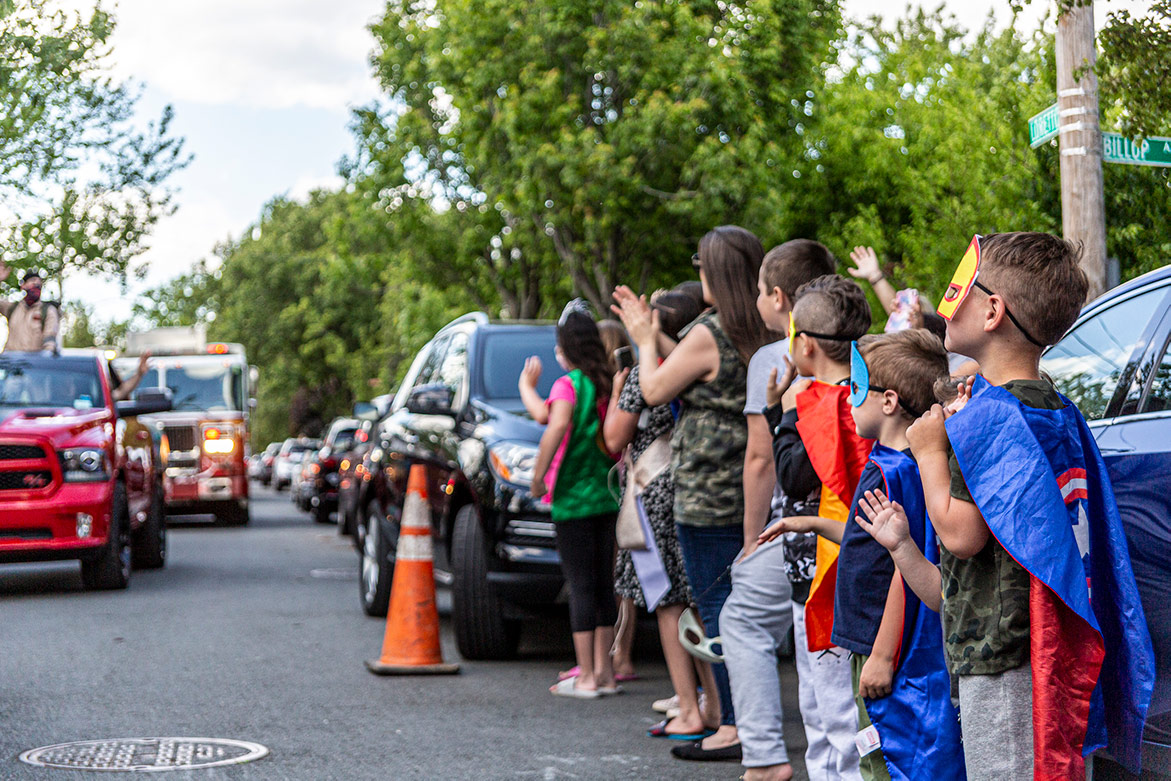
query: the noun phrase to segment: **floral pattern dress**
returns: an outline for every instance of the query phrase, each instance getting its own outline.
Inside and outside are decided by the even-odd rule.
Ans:
[[[644,506],[670,586],[659,605],[690,604],[691,596],[675,528],[674,506],[675,494],[671,470],[667,469],[647,486],[642,496]],[[637,366],[632,369],[619,397],[618,410],[639,415],[638,428],[630,445],[632,461],[637,460],[654,441],[674,428],[675,418],[669,404],[649,408],[642,396],[639,381],[639,370]],[[615,592],[621,597],[633,599],[639,607],[646,607],[645,598],[628,550],[619,550],[615,568]]]

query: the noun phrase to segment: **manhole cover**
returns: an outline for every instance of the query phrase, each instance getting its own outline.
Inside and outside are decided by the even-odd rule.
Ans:
[[[70,742],[29,750],[19,756],[20,760],[28,764],[44,767],[101,771],[155,772],[209,768],[250,762],[267,756],[270,750],[259,744],[232,739],[171,737],[167,738],[132,738]]]

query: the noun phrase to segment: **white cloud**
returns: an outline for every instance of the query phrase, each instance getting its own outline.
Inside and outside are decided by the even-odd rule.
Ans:
[[[197,3],[179,3],[160,0],[119,0],[114,12],[118,23],[113,42],[115,70],[125,77],[144,80],[171,99],[210,105],[237,105],[250,108],[283,108],[298,107],[331,109],[368,100],[378,93],[367,60],[373,42],[365,26],[386,6],[378,0],[207,0]],[[92,0],[67,0],[74,7],[92,7]]]

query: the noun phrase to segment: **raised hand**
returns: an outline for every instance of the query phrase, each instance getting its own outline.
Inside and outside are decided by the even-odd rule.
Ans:
[[[941,405],[935,404],[907,429],[906,436],[916,460],[921,462],[927,454],[937,451],[946,452],[949,445],[949,441],[944,424],[945,418],[944,410]]]
[[[612,294],[616,303],[611,306],[611,311],[621,319],[632,341],[637,345],[643,346],[656,340],[660,330],[658,313],[650,307],[644,296],[636,296],[628,286],[618,286]]]
[[[859,499],[858,506],[866,517],[856,516],[855,519],[859,526],[873,537],[880,545],[892,552],[911,539],[908,520],[903,507],[896,502],[891,502],[882,491],[866,491],[863,497]]]
[[[770,373],[766,390],[766,399],[768,406],[773,407],[781,403],[784,395],[791,385],[796,375],[796,368],[787,354],[784,358],[784,372],[778,380],[778,368],[773,368]]]
[[[857,268],[847,268],[848,274],[857,279],[864,279],[872,284],[882,277],[882,272],[880,268],[878,258],[873,248],[856,246],[850,254],[850,258]]]
[[[957,396],[943,408],[944,417],[947,418],[963,409],[971,398],[975,376],[969,376],[964,380],[957,382]]]
[[[538,356],[530,356],[526,360],[520,376],[519,383],[522,388],[536,388],[539,381],[542,370],[542,363]]]

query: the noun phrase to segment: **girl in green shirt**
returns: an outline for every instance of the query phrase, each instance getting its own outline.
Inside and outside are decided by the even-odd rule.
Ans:
[[[609,651],[613,643],[617,611],[613,587],[615,528],[618,505],[608,488],[608,474],[616,459],[605,450],[601,432],[612,384],[607,357],[596,324],[584,303],[579,300],[569,304],[557,328],[557,358],[569,374],[556,380],[546,401],[535,392],[541,369],[538,358],[529,358],[520,379],[521,396],[533,419],[548,426],[541,440],[532,483],[532,495],[551,501],[557,548],[569,592],[570,620],[579,675],[557,682],[550,690],[555,695],[589,699],[618,692]]]

